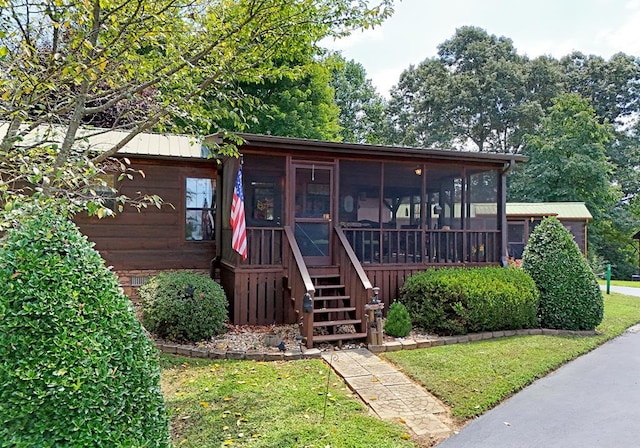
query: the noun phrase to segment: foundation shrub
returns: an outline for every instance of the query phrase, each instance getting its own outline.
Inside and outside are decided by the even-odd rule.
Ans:
[[[534,280],[540,292],[539,316],[542,326],[546,328],[573,330],[591,330],[601,323],[604,309],[603,298],[597,279],[575,242],[573,237],[557,218],[553,217],[543,220],[532,233],[524,252],[522,267]]]
[[[224,332],[227,318],[227,303],[226,296],[220,285],[207,276],[189,271],[163,272],[153,277],[143,286],[139,290],[142,307],[142,321],[146,328],[151,332],[162,338],[174,341],[195,342],[209,339],[214,335]]]
[[[402,287],[400,300],[406,307],[414,325],[427,331],[442,335],[461,334],[476,332],[538,327],[537,314],[539,295],[532,278],[521,269],[492,267],[485,268],[459,268],[431,269],[411,276]]]
[[[159,384],[160,374],[156,350],[135,317],[130,303],[121,291],[115,276],[75,225],[62,216],[49,212],[33,212],[30,219],[7,233],[0,243],[0,445],[15,447],[79,447],[86,446],[169,447],[168,422]]]
[[[412,322],[409,314],[405,306],[401,303],[396,301],[390,305],[390,306],[384,326],[384,332],[389,335],[396,337],[405,337],[411,332],[412,326]]]

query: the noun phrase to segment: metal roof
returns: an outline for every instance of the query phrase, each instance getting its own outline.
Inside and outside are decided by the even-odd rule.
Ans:
[[[559,219],[582,219],[589,220],[593,218],[591,214],[583,202],[552,202],[530,203],[522,203],[506,202],[506,213],[507,217],[524,216],[522,217],[541,216],[555,216]]]
[[[123,155],[131,155],[184,158],[207,158],[208,150],[204,148],[200,140],[190,136],[152,133],[139,133],[117,153]],[[107,151],[127,136],[127,131],[101,129],[97,128],[83,128],[78,132],[76,145],[80,147],[84,145],[92,151]],[[44,125],[31,132],[24,140],[26,144],[35,143],[46,135],[49,141],[62,141],[64,134],[65,127],[51,127]],[[8,128],[7,122],[0,122],[0,137],[4,136]]]

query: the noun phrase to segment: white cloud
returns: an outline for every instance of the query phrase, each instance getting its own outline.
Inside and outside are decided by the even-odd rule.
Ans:
[[[394,85],[398,83],[401,73],[408,67],[394,67],[375,71],[366,75],[372,79],[373,84],[381,95],[388,99],[390,96],[390,90]]]
[[[325,38],[320,42],[320,46],[332,50],[347,50],[362,44],[367,43],[380,42],[384,40],[384,33],[382,27],[377,27],[372,29],[367,29],[362,31],[356,30],[350,35],[341,39],[337,40],[333,38]]]
[[[626,21],[616,29],[603,35],[603,39],[611,48],[611,54],[622,51],[628,54],[636,55],[640,53],[640,41],[638,38],[638,31],[640,28],[640,1],[632,1],[625,6],[629,11]]]

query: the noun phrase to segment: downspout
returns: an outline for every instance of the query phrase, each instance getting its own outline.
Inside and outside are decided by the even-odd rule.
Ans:
[[[516,165],[515,159],[510,159],[508,164],[505,164],[501,172],[501,196],[500,200],[501,232],[501,256],[500,263],[503,268],[508,266],[507,258],[508,252],[507,248],[508,244],[506,208],[507,188],[507,175]]]

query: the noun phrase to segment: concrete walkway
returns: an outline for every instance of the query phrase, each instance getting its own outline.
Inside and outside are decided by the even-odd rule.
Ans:
[[[390,364],[384,361],[366,349],[349,350],[328,352],[322,354],[323,359],[341,376],[352,390],[382,419],[391,419],[404,423],[415,435],[428,437],[434,440],[442,440],[450,435],[449,418],[444,406],[433,396],[421,387],[415,384],[406,376]]]

